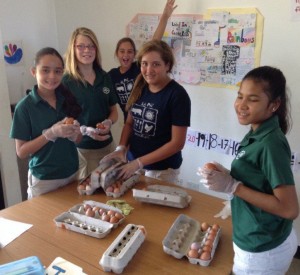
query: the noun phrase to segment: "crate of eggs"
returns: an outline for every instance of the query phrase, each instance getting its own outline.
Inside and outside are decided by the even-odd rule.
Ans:
[[[188,195],[186,191],[180,188],[168,186],[158,185],[149,185],[143,190],[133,189],[133,197],[137,200],[142,202],[156,204],[173,207],[180,208],[185,208],[190,204],[192,197]]]
[[[93,201],[85,201],[81,204],[75,205],[67,212],[62,213],[54,219],[56,226],[90,236],[98,238],[103,238],[115,228],[124,221],[125,217],[119,209],[105,204]]]
[[[77,187],[79,194],[84,195],[90,195],[94,193],[96,189],[100,187],[103,189],[107,196],[110,196],[114,198],[117,198],[121,196],[136,183],[139,179],[139,175],[135,174],[127,180],[119,180],[118,178],[119,172],[125,163],[120,161],[116,159],[112,159],[108,161],[100,164],[88,177],[81,181]]]
[[[221,229],[219,225],[215,224],[211,225],[205,222],[200,223],[197,221],[183,214],[180,214],[171,227],[163,241],[163,246],[164,252],[173,256],[178,259],[180,259],[186,256],[191,264],[198,264],[202,266],[208,266],[213,258],[216,249],[218,244],[221,233]]]
[[[106,272],[113,272],[118,274],[122,273],[124,269],[128,264],[135,254],[138,249],[144,241],[146,236],[146,232],[144,227],[140,225],[128,224],[103,254],[99,262],[102,268]]]

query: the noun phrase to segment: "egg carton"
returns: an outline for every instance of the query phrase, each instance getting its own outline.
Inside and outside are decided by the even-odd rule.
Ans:
[[[111,191],[107,191],[109,190],[109,186],[105,191],[106,195],[114,198],[118,198],[122,196],[126,191],[130,189],[139,181],[140,175],[138,174],[134,174],[134,175],[125,181],[122,182],[120,186],[119,192]]]
[[[188,255],[190,248],[192,244],[199,244],[199,254],[201,253],[204,246],[212,229],[211,225],[206,231],[202,231],[199,222],[183,214],[180,214],[173,224],[169,230],[162,243],[164,252],[178,259],[182,259],[185,255],[191,264],[198,264],[202,266],[208,266],[212,260],[214,256],[221,234],[221,228],[219,227],[213,240],[210,255],[210,259],[206,260],[200,259],[200,257],[195,258]]]
[[[132,258],[145,239],[146,232],[144,227],[140,225],[128,224],[103,254],[99,262],[102,268],[106,272],[113,272],[118,274],[122,273],[124,269]]]
[[[120,163],[121,162],[117,159],[113,158],[100,164],[99,165],[96,169],[92,171],[92,173],[87,176],[87,177],[80,181],[77,187],[77,189],[80,195],[90,195],[94,193],[96,189],[97,189],[102,186],[101,185],[100,178],[101,180],[101,175],[104,171],[113,166]],[[88,184],[85,183],[88,182]],[[85,188],[82,187],[84,186]]]
[[[83,201],[83,203],[75,205],[69,209],[69,212],[84,215],[86,216],[86,212],[84,209],[84,205],[89,205],[93,208],[94,207],[98,207],[99,209],[103,209],[107,211],[111,210],[115,212],[120,214],[118,216],[122,215],[123,218],[119,219],[120,220],[116,223],[111,223],[108,221],[102,221],[101,216],[102,215],[98,212],[100,211],[96,212],[94,217],[89,217],[93,219],[93,220],[97,220],[110,224],[112,224],[114,229],[115,228],[117,227],[125,220],[125,216],[123,215],[121,210],[115,207],[102,203],[90,200],[85,200],[87,201]]]
[[[56,224],[56,226],[93,237],[98,238],[103,238],[108,234],[110,233],[113,227],[113,224],[99,220],[80,214],[76,213],[64,212],[55,218],[54,221]]]
[[[158,185],[150,185],[144,190],[133,189],[133,197],[137,200],[143,202],[156,204],[173,207],[179,208],[183,208],[187,207],[190,203],[192,198],[187,192],[182,189],[174,187]]]

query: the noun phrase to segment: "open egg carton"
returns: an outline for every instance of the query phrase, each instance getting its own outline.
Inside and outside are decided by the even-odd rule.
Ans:
[[[122,273],[124,269],[128,264],[128,263],[132,258],[145,239],[146,233],[145,229],[143,226],[131,224],[128,224],[103,254],[99,262],[102,268],[106,272],[113,272],[118,274]]]
[[[198,264],[202,266],[208,266],[213,258],[218,244],[221,233],[221,228],[216,224],[211,226],[204,222],[200,225],[199,222],[181,213],[172,225],[163,241],[163,248],[164,252],[178,259],[180,259],[186,256],[191,264]]]
[[[64,228],[73,231],[83,234],[98,238],[103,238],[115,228],[124,221],[125,217],[119,209],[105,204],[93,201],[85,201],[81,204],[78,204],[72,207],[68,212],[64,212],[55,218],[54,221],[58,227]]]
[[[183,208],[187,207],[190,203],[192,198],[186,191],[180,188],[168,186],[158,185],[150,185],[144,190],[133,189],[133,197],[137,200],[143,202],[157,204],[162,205],[179,208]]]
[[[122,167],[125,163],[116,159],[112,159],[102,163],[86,178],[80,182],[77,188],[79,194],[84,195],[84,194],[89,195],[93,194],[98,187],[102,187],[107,196],[112,196],[110,197],[116,198],[120,197],[129,189],[139,180],[139,175],[135,174],[128,179],[124,181],[118,179],[119,171],[120,173]]]

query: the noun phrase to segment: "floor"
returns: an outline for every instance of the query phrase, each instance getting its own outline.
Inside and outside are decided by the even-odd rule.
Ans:
[[[294,258],[290,267],[287,273],[285,274],[288,275],[296,275],[300,274],[300,259]]]

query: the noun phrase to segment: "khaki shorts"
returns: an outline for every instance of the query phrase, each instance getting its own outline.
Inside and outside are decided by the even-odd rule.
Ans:
[[[99,149],[85,149],[77,148],[79,160],[78,180],[84,179],[85,178],[94,170],[99,166],[99,163],[102,158],[115,150],[115,145],[114,141],[107,146],[103,148]]]

